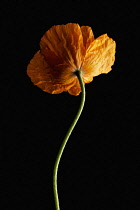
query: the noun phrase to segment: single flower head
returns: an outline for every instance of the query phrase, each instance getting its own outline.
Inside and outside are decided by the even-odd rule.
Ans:
[[[85,83],[90,83],[93,79],[93,77],[97,76],[103,73],[107,73],[111,70],[111,66],[114,64],[116,43],[110,38],[105,34],[95,39],[92,31],[91,27],[87,26],[80,26],[74,23],[69,23],[65,25],[56,25],[49,29],[44,35],[41,39],[40,44],[40,49],[34,56],[31,60],[27,68],[27,74],[31,79],[33,83],[39,87],[44,91],[53,94],[58,94],[64,91],[68,91],[72,95],[78,96],[81,91],[81,88],[77,77],[75,73],[79,69],[82,73],[82,78]]]

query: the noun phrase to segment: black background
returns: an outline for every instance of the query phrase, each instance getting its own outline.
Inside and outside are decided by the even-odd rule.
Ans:
[[[53,197],[52,182],[52,174],[54,162],[59,148],[67,130],[73,119],[79,106],[80,96],[72,96],[67,93],[52,95],[44,92],[40,89],[33,85],[26,73],[26,69],[30,60],[39,48],[39,42],[45,31],[54,25],[72,22],[82,25],[87,25],[92,27],[95,38],[105,33],[116,41],[116,60],[111,72],[106,75],[102,75],[95,77],[92,83],[86,85],[86,103],[82,114],[72,134],[66,147],[60,164],[58,176],[58,187],[61,209],[73,210],[77,209],[82,210],[124,209],[139,209],[139,205],[134,208],[137,200],[137,181],[138,176],[137,171],[139,159],[138,151],[138,90],[136,81],[139,71],[136,65],[137,55],[136,51],[137,47],[136,37],[138,20],[138,6],[135,1],[128,1],[126,5],[121,1],[112,1],[112,3],[105,1],[34,1],[12,1],[5,1],[5,5],[1,6],[1,35],[3,35],[1,42],[2,56],[1,63],[3,63],[1,70],[2,98],[1,102],[2,120],[2,144],[4,141],[4,147],[1,147],[4,166],[4,170],[2,170],[2,182],[4,185],[2,192],[3,207],[1,202],[1,209],[40,210],[55,210]]]

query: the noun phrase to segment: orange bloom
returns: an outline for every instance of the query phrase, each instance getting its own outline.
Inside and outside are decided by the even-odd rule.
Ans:
[[[93,77],[97,76],[103,73],[107,73],[111,70],[111,66],[114,64],[116,43],[110,38],[105,34],[95,39],[92,31],[91,27],[87,26],[83,26],[81,27],[77,24],[73,23],[69,23],[65,25],[56,25],[49,29],[44,35],[41,39],[40,44],[40,49],[34,56],[31,60],[27,68],[27,74],[31,79],[33,83],[39,87],[44,91],[52,94],[56,94],[60,93],[64,91],[68,91],[72,95],[78,96],[81,91],[81,88],[77,77],[74,71],[81,70],[82,72],[82,78],[85,83],[90,83],[93,79]]]

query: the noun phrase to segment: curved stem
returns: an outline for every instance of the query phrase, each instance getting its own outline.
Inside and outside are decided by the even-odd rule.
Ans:
[[[80,116],[84,106],[85,100],[85,86],[83,81],[82,80],[81,72],[82,71],[78,70],[77,69],[76,74],[79,80],[80,85],[82,90],[81,97],[81,102],[77,113],[73,121],[66,134],[66,136],[65,136],[60,148],[55,162],[53,174],[53,185],[54,195],[56,210],[60,210],[58,194],[57,187],[57,175],[59,163],[63,152],[67,142],[69,138],[71,133],[75,126]]]

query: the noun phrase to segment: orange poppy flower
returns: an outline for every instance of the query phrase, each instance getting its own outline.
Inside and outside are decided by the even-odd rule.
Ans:
[[[69,23],[65,25],[56,25],[49,29],[44,35],[41,39],[40,44],[40,49],[34,56],[31,60],[27,68],[27,74],[31,79],[33,83],[39,87],[44,91],[52,94],[56,94],[60,93],[64,91],[68,91],[72,95],[78,96],[81,91],[81,88],[77,77],[75,73],[79,69],[82,73],[82,78],[85,83],[90,83],[93,79],[93,77],[97,76],[103,73],[107,73],[111,70],[111,66],[114,64],[116,43],[110,38],[109,38],[106,33],[95,39],[92,31],[91,27],[87,26],[80,26],[74,23]]]

